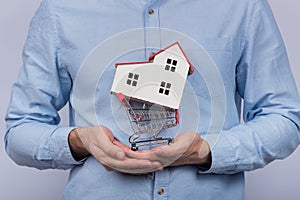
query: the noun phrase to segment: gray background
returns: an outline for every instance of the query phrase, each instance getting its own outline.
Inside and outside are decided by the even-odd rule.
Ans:
[[[17,79],[17,75],[21,64],[21,53],[25,38],[27,33],[29,21],[41,0],[20,1],[22,0],[11,0],[7,1],[1,0],[0,5],[0,57],[1,69],[0,78],[1,82],[0,87],[0,114],[1,118],[0,125],[0,137],[2,142],[5,130],[4,117],[10,94],[10,88],[13,82]],[[67,171],[51,170],[40,171],[26,167],[17,166],[14,162],[9,159],[4,150],[4,144],[0,141],[0,200],[18,200],[22,199],[29,200],[53,200],[60,199],[61,193],[67,180]],[[300,192],[298,192],[300,185],[300,170],[298,170],[300,163],[300,147],[293,154],[284,160],[271,163],[265,168],[246,173],[246,200],[263,200],[267,199],[278,200],[293,200],[300,199]],[[300,44],[299,40],[300,32],[300,1],[294,0],[269,0],[278,23],[285,42],[298,88],[300,88],[300,56],[298,55],[300,51]],[[63,118],[66,119],[66,112],[62,111]],[[68,123],[63,120],[63,125]]]

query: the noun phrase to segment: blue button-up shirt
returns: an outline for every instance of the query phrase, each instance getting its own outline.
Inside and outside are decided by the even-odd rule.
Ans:
[[[266,0],[221,1],[217,0],[200,1],[172,0],[122,0],[118,1],[100,0],[74,0],[70,1],[44,0],[32,20],[23,53],[24,62],[17,81],[12,88],[12,95],[6,116],[7,132],[5,137],[6,151],[16,163],[41,169],[70,169],[70,177],[63,194],[63,199],[146,199],[170,199],[174,200],[191,199],[244,199],[244,171],[256,169],[264,166],[275,159],[282,159],[289,155],[299,145],[300,105],[299,100],[283,42],[269,6]],[[161,135],[173,137],[184,131],[196,131],[210,144],[212,158],[211,168],[205,170],[198,166],[169,167],[160,172],[134,176],[105,170],[103,166],[91,156],[80,162],[75,161],[71,154],[68,143],[68,134],[75,127],[102,124],[111,129],[116,138],[127,144],[131,129],[124,110],[110,90],[115,71],[114,63],[121,62],[146,61],[152,52],[156,52],[175,42],[179,42],[189,61],[195,68],[195,72],[188,77],[180,107],[180,123],[177,127],[163,131]],[[60,119],[58,111],[68,103],[70,113],[70,127],[59,126]],[[240,118],[241,106],[243,104],[243,124]]]

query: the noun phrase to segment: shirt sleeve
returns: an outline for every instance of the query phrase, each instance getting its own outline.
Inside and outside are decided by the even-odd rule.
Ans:
[[[60,65],[59,54],[59,47],[52,9],[47,0],[41,2],[41,4],[31,21],[29,31],[23,51],[23,64],[17,82],[12,86],[11,97],[6,116],[7,130],[5,137],[6,150],[9,156],[18,164],[33,167],[40,169],[54,168],[67,169],[78,163],[74,160],[71,154],[68,142],[68,136],[73,127],[63,127],[59,126],[60,118],[58,112],[68,101],[70,92],[72,85],[72,80],[67,70]]]
[[[300,107],[298,94],[290,68],[288,59],[282,39],[270,7],[266,0],[259,0],[255,6],[252,13],[252,17],[245,30],[244,41],[242,48],[242,55],[237,67],[236,78],[237,88],[237,92],[244,100],[243,118],[245,123],[240,124],[228,130],[224,130],[217,134],[212,134],[208,136],[208,141],[210,145],[212,153],[212,165],[210,169],[201,173],[213,173],[228,174],[257,169],[263,167],[275,159],[283,159],[292,153],[297,147],[299,143]]]

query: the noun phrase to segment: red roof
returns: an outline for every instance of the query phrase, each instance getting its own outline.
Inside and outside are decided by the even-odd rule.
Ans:
[[[178,46],[180,50],[184,56],[189,65],[189,70],[188,74],[190,75],[194,72],[194,68],[187,57],[179,43],[180,42],[176,42],[167,47],[161,50],[156,53],[154,53],[149,57],[148,62],[128,62],[120,63],[116,63],[115,66],[116,67],[120,65],[137,64],[141,64],[152,63],[154,59],[155,56],[165,51],[171,47],[175,45],[179,45]]]

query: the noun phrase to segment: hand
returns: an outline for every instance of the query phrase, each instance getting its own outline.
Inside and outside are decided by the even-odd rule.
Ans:
[[[103,126],[96,126],[92,127],[88,127],[78,128],[70,132],[69,138],[69,142],[71,150],[73,154],[74,158],[81,159],[85,157],[91,153],[106,169],[111,171],[114,170],[125,173],[134,174],[143,174],[155,171],[161,170],[162,168],[161,164],[156,161],[152,161],[141,159],[130,158],[126,156],[124,151],[119,147],[115,144],[122,144],[115,139],[113,135],[109,129]]]
[[[200,137],[198,133],[192,132],[185,132],[175,137],[174,142],[168,145],[162,146],[157,147],[151,150],[138,151],[136,152],[132,151],[127,147],[123,145],[118,144],[124,151],[128,157],[136,159],[147,159],[152,161],[156,161],[160,162],[163,167],[171,166],[190,165],[198,165],[204,167],[209,168],[211,164],[211,157],[210,148],[207,142]]]
[[[180,134],[174,138],[174,142],[169,145],[154,148],[153,150],[158,159],[162,164],[164,166],[171,166],[192,165],[200,165],[204,166],[211,165],[211,159],[210,148],[207,142],[200,137],[200,135],[194,132],[186,132],[181,134]]]

